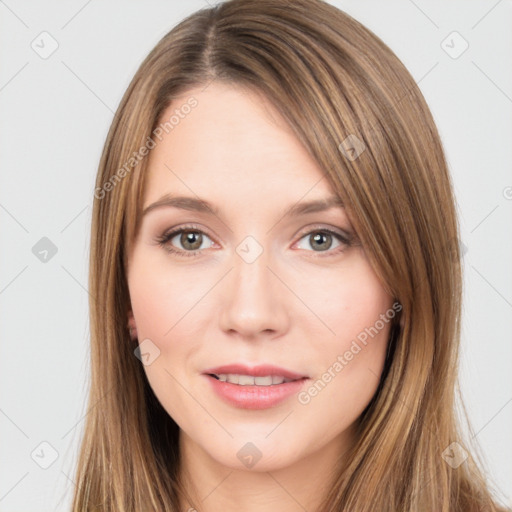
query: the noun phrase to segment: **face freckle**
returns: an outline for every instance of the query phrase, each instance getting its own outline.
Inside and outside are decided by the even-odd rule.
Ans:
[[[158,355],[144,370],[158,400],[184,433],[185,445],[199,447],[219,465],[240,468],[239,449],[250,439],[262,455],[257,464],[261,472],[283,467],[332,448],[333,457],[353,441],[353,424],[375,394],[383,367],[392,318],[396,313],[391,296],[384,291],[360,245],[344,244],[338,236],[354,234],[344,207],[334,201],[330,209],[320,209],[318,202],[337,198],[320,169],[276,110],[260,95],[241,87],[213,84],[204,91],[197,87],[182,97],[195,96],[198,105],[151,150],[143,208],[148,208],[129,261],[127,274],[131,303],[139,341],[148,340]],[[206,370],[230,364],[277,366],[303,378],[283,400],[259,406],[226,398]],[[192,256],[194,237],[175,235],[163,245],[155,241],[164,234],[179,228],[201,232],[203,243],[197,254]],[[316,206],[300,212],[297,205],[316,201]],[[281,384],[274,384],[264,392],[272,395]],[[164,117],[180,106],[176,99]],[[244,387],[227,381],[222,385]],[[294,213],[284,215],[294,205]]]

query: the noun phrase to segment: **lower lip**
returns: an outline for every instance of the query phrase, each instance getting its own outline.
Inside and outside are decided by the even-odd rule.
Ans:
[[[264,409],[273,407],[281,403],[293,395],[298,393],[308,379],[306,378],[285,383],[268,386],[249,385],[245,386],[234,384],[219,380],[209,375],[205,375],[216,393],[229,404],[242,409]]]

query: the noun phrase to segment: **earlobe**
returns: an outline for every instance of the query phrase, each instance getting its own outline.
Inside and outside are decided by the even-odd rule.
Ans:
[[[137,334],[137,330],[135,321],[132,310],[130,310],[128,314],[128,327],[130,335],[130,337],[132,341],[136,340],[138,336]]]

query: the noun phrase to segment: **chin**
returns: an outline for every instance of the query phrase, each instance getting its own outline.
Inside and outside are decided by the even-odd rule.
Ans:
[[[276,451],[276,445],[268,440],[264,441],[250,441],[250,435],[244,441],[230,440],[229,445],[220,449],[218,445],[211,450],[206,447],[206,450],[216,462],[228,468],[239,471],[247,471],[259,473],[271,471],[276,471],[287,467],[297,462],[300,451],[298,446],[295,445],[286,447],[281,444],[281,451]]]

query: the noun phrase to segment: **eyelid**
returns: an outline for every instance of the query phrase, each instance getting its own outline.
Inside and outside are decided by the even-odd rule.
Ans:
[[[179,224],[175,226],[165,230],[159,238],[167,237],[172,234],[174,236],[182,231],[197,231],[203,234],[205,234],[215,242],[215,237],[211,234],[208,229],[202,226],[191,223],[189,224]]]
[[[166,244],[173,238],[179,234],[184,231],[196,231],[202,234],[208,236],[215,244],[219,244],[216,241],[216,237],[210,234],[209,230],[201,226],[193,224],[187,224],[181,225],[179,224],[175,226],[164,231],[164,233],[156,238],[157,242],[162,242],[163,240],[167,240]],[[204,251],[201,249],[194,251],[184,251],[181,249],[176,248],[177,251],[191,253]]]
[[[306,236],[311,234],[317,231],[331,234],[337,238],[341,246],[333,250],[321,251],[306,251],[314,254],[318,257],[327,256],[336,254],[349,246],[353,244],[355,237],[353,234],[332,226],[327,226],[323,224],[314,224],[303,228],[294,237],[299,237],[297,241],[294,245]],[[207,236],[216,244],[216,238],[210,234],[208,229],[198,225],[190,223],[191,224],[177,225],[168,229],[161,235],[156,238],[156,242],[164,247],[168,245],[173,238],[184,231],[196,231]],[[179,256],[197,256],[202,253],[206,249],[198,249],[194,251],[187,251],[171,246],[172,248],[166,248],[167,252],[174,253]]]
[[[335,234],[348,242],[352,241],[354,237],[350,231],[345,231],[340,228],[335,227],[330,225],[321,224],[313,224],[301,229],[296,236],[302,237],[311,233],[315,231],[323,231]]]

